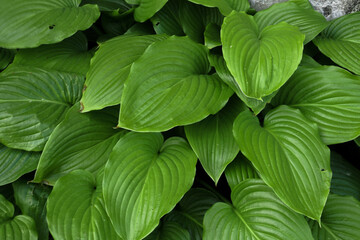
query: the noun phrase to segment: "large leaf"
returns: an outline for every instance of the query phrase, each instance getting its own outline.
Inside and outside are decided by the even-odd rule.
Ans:
[[[2,70],[6,68],[12,61],[14,57],[15,53],[15,51],[7,49],[1,48],[0,49],[0,70]]]
[[[39,239],[40,240],[49,240],[49,234],[48,225],[46,219],[46,202],[49,195],[51,191],[50,187],[44,185],[30,184],[23,180],[21,180],[13,183],[14,194],[17,206],[21,209],[22,214],[32,217],[34,219]]]
[[[153,42],[162,40],[166,38],[165,36],[160,36],[150,35],[148,36],[120,36],[107,41],[101,44],[91,61],[91,65],[85,82],[85,90],[81,99],[83,112],[100,109],[105,107],[120,104],[124,83],[128,76],[132,63],[140,57],[148,46]]]
[[[176,207],[172,212],[165,216],[165,221],[173,221],[179,223],[183,227],[189,231],[192,240],[201,240],[203,235],[203,219],[206,212],[211,206],[220,200],[215,194],[205,189],[201,188],[191,188],[185,195]]]
[[[311,232],[304,217],[294,212],[281,202],[271,189],[260,180],[251,179],[243,181],[232,190],[231,197],[233,205],[222,203],[217,203],[205,214],[204,223],[204,240],[223,239],[231,240],[254,239],[270,240],[279,239],[302,239],[307,240],[312,239]]]
[[[42,44],[49,44],[59,42],[64,39],[71,36],[79,30],[84,30],[90,27],[100,15],[99,8],[95,5],[86,5],[79,7],[81,0],[49,0],[45,1],[41,0],[0,0],[1,9],[0,24],[0,46],[6,48],[29,48],[36,47]]]
[[[56,183],[48,199],[47,208],[47,219],[52,236],[56,239],[108,239],[114,240],[121,238],[117,235],[105,210],[104,201],[102,194],[102,183],[103,175],[100,171],[96,178],[90,173],[84,170],[76,170],[59,179]]]
[[[134,15],[135,20],[138,22],[144,22],[150,18],[164,6],[168,0],[137,0],[139,5],[135,8]],[[133,0],[129,0],[131,1],[126,1],[129,3]]]
[[[328,26],[328,22],[324,16],[320,13],[314,10],[310,3],[306,0],[292,0],[273,5],[269,8],[265,10],[258,12],[255,16],[255,20],[258,24],[260,30],[264,29],[267,26],[273,25],[277,24],[281,22],[285,22],[291,25],[298,27],[305,36],[304,44],[308,43],[315,37],[325,28]]]
[[[331,144],[340,143],[352,140],[360,135],[360,77],[351,74],[345,70],[334,66],[325,66],[315,67],[301,66],[279,92],[271,103],[275,105],[285,104],[300,109],[303,114],[318,125],[322,140],[327,144]]]
[[[200,122],[190,125],[185,127],[186,136],[191,146],[198,157],[204,169],[216,184],[221,176],[227,165],[235,158],[239,151],[239,148],[233,136],[232,132],[233,122],[239,113],[246,108],[240,101],[230,101],[219,113],[210,116]]]
[[[30,172],[36,169],[36,167],[40,158],[40,153],[34,152],[29,152],[21,150],[16,149],[12,149],[0,144],[0,186],[13,182],[26,173]]]
[[[348,196],[338,196],[334,194],[330,194],[323,213],[321,220],[321,227],[314,221],[309,220],[309,224],[311,228],[314,239],[323,240],[347,240],[358,239],[360,234],[360,203],[352,197]]]
[[[15,57],[14,63],[21,65],[33,66],[38,67],[42,67],[60,71],[79,73],[85,75],[88,70],[90,63],[91,53],[87,51],[88,47],[87,40],[84,34],[80,32],[68,38],[59,43],[52,45],[43,45],[37,48],[27,49],[23,49],[18,52]]]
[[[178,223],[165,221],[161,222],[159,226],[149,235],[144,239],[146,240],[191,240],[190,235],[188,231],[181,227]]]
[[[314,43],[317,45],[321,52],[330,58],[336,63],[345,68],[355,73],[360,75],[360,12],[356,12],[348,15],[343,16],[332,21],[328,27],[316,38],[314,39]]]
[[[163,41],[155,43],[148,47],[143,55],[132,65],[131,70],[123,91],[119,122],[119,127],[130,129],[136,131],[164,131],[180,125],[185,125],[197,122],[203,119],[210,114],[214,114],[220,110],[226,103],[232,92],[216,75],[208,75],[210,69],[210,65],[207,58],[208,49],[204,46],[195,43],[186,37],[177,37],[173,36]]]
[[[223,46],[222,50],[227,66],[234,77],[238,86],[246,96],[261,100],[264,97],[269,95],[281,87],[295,71],[301,60],[303,48],[304,35],[295,27],[283,22],[260,29],[254,18],[244,13],[232,12],[229,16],[225,18],[221,31],[221,38]]]
[[[42,150],[49,136],[58,123],[62,120],[67,110],[77,101],[79,101],[84,80],[83,76],[76,74],[65,73],[54,71],[49,71],[38,68],[31,67],[18,67],[14,66],[5,70],[0,76],[0,142],[9,147],[22,149],[29,151],[38,151]]]
[[[34,221],[31,217],[23,215],[19,215],[14,217],[14,207],[11,202],[6,200],[3,195],[0,195],[0,239],[13,240],[37,240],[38,236],[36,230]]]
[[[266,116],[262,127],[258,119],[248,110],[240,113],[234,124],[234,135],[244,156],[250,160],[258,171],[265,183],[269,185],[279,197],[282,201],[295,211],[303,214],[311,218],[319,221],[324,206],[329,193],[331,176],[330,161],[330,151],[321,141],[316,124],[312,123],[302,115],[300,111],[286,106],[281,106],[269,112]]]
[[[246,11],[250,8],[250,4],[248,0],[189,0],[192,2],[203,5],[207,7],[217,7],[224,16],[228,15],[234,10],[238,12],[242,11]]]
[[[116,125],[117,117],[117,111],[112,111],[115,109],[108,109],[101,111],[86,113],[79,113],[79,104],[76,104],[70,109],[65,118],[55,129],[48,141],[41,156],[33,182],[45,182],[52,185],[62,176],[76,169],[83,169],[95,174],[99,169],[103,167],[107,161],[112,149],[122,135],[124,135],[125,131],[112,128]]]
[[[117,233],[124,239],[141,239],[148,235],[159,223],[161,217],[172,210],[176,204],[190,188],[193,182],[195,174],[196,156],[184,139],[177,137],[172,137],[163,142],[163,136],[159,133],[136,133],[132,132],[122,137],[114,148],[106,165],[103,184],[105,205]]]

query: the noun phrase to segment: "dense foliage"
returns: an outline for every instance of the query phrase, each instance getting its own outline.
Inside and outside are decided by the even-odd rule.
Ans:
[[[248,0],[0,0],[0,240],[52,239],[195,240],[278,239],[333,239],[354,240],[360,237],[360,174],[358,161],[360,153],[360,11],[329,22],[305,0],[291,0],[258,12],[251,8]]]

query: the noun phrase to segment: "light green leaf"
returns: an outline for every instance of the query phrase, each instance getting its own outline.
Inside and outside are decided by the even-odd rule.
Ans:
[[[26,173],[30,172],[36,169],[36,167],[40,158],[40,153],[34,152],[29,152],[21,150],[16,149],[12,149],[0,144],[0,186],[13,182]]]
[[[163,136],[159,133],[137,133],[131,132],[121,138],[114,148],[106,165],[105,170],[103,184],[105,204],[108,213],[117,233],[124,239],[141,239],[151,233],[158,224],[161,217],[172,210],[176,204],[190,188],[193,183],[195,174],[196,156],[184,139],[177,137],[172,137],[163,142]]]
[[[360,75],[360,11],[355,13],[349,14],[333,20],[330,24],[318,37],[314,39],[314,42],[318,47],[321,52],[330,58],[336,63],[341,66],[359,75]]]
[[[221,39],[223,46],[223,53],[227,66],[234,77],[238,86],[246,96],[261,100],[262,98],[271,94],[283,85],[295,71],[301,60],[302,56],[304,35],[295,27],[283,22],[275,25],[268,26],[261,30],[253,17],[243,13],[232,12],[229,16],[225,18],[221,31]]]
[[[360,232],[360,203],[352,197],[348,196],[338,196],[334,194],[330,194],[323,213],[321,220],[321,227],[314,221],[309,220],[309,224],[311,228],[314,239],[323,240],[345,240],[358,239]]]
[[[331,183],[331,187],[330,191],[335,194],[340,195],[349,195],[354,197],[360,201],[360,171],[355,167],[345,160],[338,154],[334,152],[331,152],[331,168],[333,172]]]
[[[329,193],[331,177],[332,173],[330,167],[330,152],[326,145],[323,144],[318,133],[317,126],[302,115],[300,111],[286,106],[280,106],[267,114],[262,127],[258,119],[249,111],[243,111],[234,122],[234,135],[244,156],[252,162],[266,184],[270,186],[283,202],[295,211],[319,221],[324,206]]]
[[[321,138],[327,145],[332,144],[346,142],[354,139],[360,135],[360,77],[351,74],[345,70],[334,66],[325,66],[315,67],[301,66],[290,79],[281,89],[272,102],[273,105],[285,104],[298,109],[309,119],[317,124],[319,128]]]
[[[34,221],[31,217],[23,215],[19,215],[14,217],[14,207],[11,202],[6,200],[3,195],[0,195],[0,239],[13,240],[37,240],[38,236],[36,230]]]
[[[160,224],[152,233],[145,238],[145,240],[191,240],[190,235],[188,231],[181,227],[178,223],[164,221],[160,223]]]
[[[308,55],[304,53],[302,59],[301,64],[300,62],[300,66],[318,67],[322,65],[320,64],[313,59],[313,58]]]
[[[118,10],[121,12],[128,10],[131,6],[128,4],[123,0],[82,0],[82,5],[89,4],[97,4],[101,12],[109,12],[111,11]]]
[[[233,136],[232,131],[233,124],[235,119],[240,112],[247,109],[241,101],[234,99],[234,101],[230,101],[219,113],[210,116],[200,122],[191,125],[185,126],[185,130],[186,136],[192,148],[198,157],[204,169],[216,184],[221,176],[227,165],[235,158],[239,151],[239,148]]]
[[[8,68],[0,74],[0,142],[9,147],[13,148],[17,148],[29,151],[41,151],[43,148],[49,136],[58,123],[62,120],[66,112],[75,102],[79,101],[84,80],[82,75],[51,71],[33,67],[22,67],[14,66]]]
[[[15,52],[16,51],[7,49],[1,48],[0,49],[0,70],[2,70],[6,68],[13,60],[15,53]]]
[[[65,118],[55,129],[48,141],[41,156],[33,182],[45,182],[52,185],[62,176],[76,169],[83,169],[95,174],[98,170],[104,166],[107,161],[112,149],[120,138],[124,135],[125,131],[112,128],[116,125],[117,117],[117,111],[112,111],[115,109],[104,109],[106,110],[87,113],[79,113],[79,104],[75,104],[68,112]]]
[[[209,60],[211,65],[215,67],[216,71],[219,76],[237,95],[247,106],[253,110],[255,114],[259,113],[265,108],[266,104],[270,102],[277,92],[278,91],[276,91],[270,95],[265,97],[264,96],[262,100],[259,100],[252,98],[247,97],[242,91],[234,78],[231,74],[226,65],[226,63],[223,57],[218,55],[210,54],[209,55]]]
[[[49,232],[48,225],[46,221],[46,203],[48,196],[51,192],[51,188],[44,185],[30,184],[23,180],[21,180],[13,183],[14,194],[17,206],[21,209],[22,214],[32,217],[34,219],[36,227],[38,234],[39,240],[49,240]]]
[[[251,179],[242,182],[234,188],[231,194],[233,205],[222,203],[217,203],[206,212],[204,220],[204,240],[223,239],[231,240],[254,239],[270,240],[279,239],[302,239],[307,240],[312,239],[311,232],[304,217],[294,212],[281,202],[271,189],[267,186],[259,179]]]
[[[221,46],[220,33],[220,26],[214,23],[211,23],[207,25],[205,29],[204,36],[205,46],[206,46],[210,49],[220,46]]]
[[[50,44],[62,41],[64,39],[69,37],[78,31],[87,29],[93,24],[100,15],[99,8],[95,5],[86,5],[79,7],[81,0],[49,0],[45,1],[41,0],[0,0],[0,4],[3,10],[0,19],[0,47],[9,48],[31,48],[36,47],[42,44]]]
[[[203,5],[207,7],[217,7],[224,16],[228,15],[234,10],[238,12],[243,11],[247,12],[246,11],[250,8],[250,4],[248,0],[188,0],[194,3]]]
[[[90,173],[84,170],[76,170],[59,179],[56,183],[48,199],[47,208],[47,219],[52,236],[56,239],[107,239],[111,240],[122,239],[116,233],[106,212],[104,204],[104,200],[102,194],[102,183],[103,175],[100,171],[96,178]]]
[[[165,39],[167,36],[160,36],[150,35],[148,36],[120,36],[109,40],[101,44],[95,55],[91,60],[91,64],[85,83],[85,90],[81,99],[82,105],[82,112],[101,109],[105,107],[120,104],[124,83],[128,76],[132,63],[140,57],[151,43]]]
[[[168,0],[138,0],[138,5],[135,9],[134,13],[134,17],[137,22],[144,22],[149,19],[157,12],[166,4]],[[128,3],[130,2],[128,1],[127,1]]]
[[[85,75],[88,70],[90,63],[91,53],[87,51],[88,49],[87,40],[84,34],[79,32],[71,37],[66,39],[59,43],[52,45],[43,45],[39,47],[30,49],[23,49],[18,52],[15,57],[14,62],[19,65],[24,65],[28,66],[41,67],[61,71],[77,73]]]
[[[195,43],[186,37],[178,37],[172,36],[166,40],[154,43],[146,49],[145,53],[132,65],[129,76],[124,87],[120,112],[119,127],[130,129],[136,131],[149,132],[164,131],[180,125],[185,125],[194,123],[203,119],[210,114],[215,114],[225,105],[232,93],[231,89],[226,86],[216,75],[208,75],[210,69],[210,65],[207,58],[208,50],[205,46]]]
[[[255,20],[258,24],[260,30],[264,29],[267,26],[273,25],[277,24],[281,22],[285,22],[289,24],[294,26],[299,27],[299,29],[305,36],[304,44],[308,43],[320,33],[324,29],[328,26],[328,22],[324,16],[320,13],[314,10],[310,3],[306,0],[292,0],[272,5],[271,7],[262,11],[258,12],[255,16]]]
[[[260,178],[256,170],[250,161],[247,159],[240,153],[234,160],[233,162],[228,165],[225,171],[225,173],[226,179],[231,189],[233,189],[241,182],[246,180],[247,179],[256,179]]]
[[[205,189],[201,188],[191,188],[185,195],[176,207],[172,212],[165,216],[165,221],[173,221],[179,223],[183,227],[189,231],[192,240],[202,240],[203,232],[203,219],[206,212],[211,206],[220,200],[215,194]]]

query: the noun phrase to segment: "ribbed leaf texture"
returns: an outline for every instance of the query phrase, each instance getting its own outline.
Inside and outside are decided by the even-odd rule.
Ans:
[[[181,227],[178,223],[165,221],[165,222],[160,223],[160,224],[150,235],[145,238],[145,240],[191,240],[190,235],[188,231]]]
[[[221,13],[225,16],[228,15],[234,10],[238,12],[242,11],[246,12],[250,7],[250,4],[248,0],[189,0],[194,3],[203,5],[207,7],[217,7]]]
[[[164,6],[168,0],[135,0],[136,1],[138,2],[138,6],[135,8],[134,13],[134,17],[137,22],[144,22],[150,18]],[[133,0],[129,0],[131,1],[126,1],[130,4]]]

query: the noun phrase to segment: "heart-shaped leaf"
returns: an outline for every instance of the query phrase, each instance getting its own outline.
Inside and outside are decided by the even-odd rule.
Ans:
[[[172,222],[164,221],[148,236],[143,240],[191,240],[190,235],[188,231],[181,227],[178,223]]]
[[[84,81],[84,77],[82,75],[51,71],[33,67],[20,67],[14,66],[6,69],[0,76],[0,142],[9,147],[13,148],[17,148],[29,151],[41,151],[43,148],[49,136],[58,123],[62,120],[66,112],[75,102],[79,101]]]
[[[210,114],[215,114],[225,105],[232,93],[231,89],[226,86],[216,75],[208,75],[210,69],[210,65],[207,58],[208,49],[206,47],[196,43],[186,37],[179,37],[173,36],[163,41],[154,43],[146,49],[145,53],[132,65],[129,76],[125,84],[123,91],[119,122],[119,127],[130,129],[136,131],[149,132],[164,131],[180,125],[185,125],[194,123],[203,119]]]
[[[104,166],[107,161],[112,149],[120,138],[124,135],[125,131],[112,128],[116,125],[118,111],[114,109],[107,109],[100,111],[96,111],[88,113],[79,113],[79,104],[75,104],[68,112],[65,118],[55,129],[48,141],[41,156],[33,182],[45,182],[52,185],[62,176],[76,169],[83,169],[95,174],[98,170]]]
[[[195,174],[196,156],[184,139],[177,137],[172,137],[163,142],[163,136],[159,133],[137,133],[131,132],[121,138],[114,148],[106,165],[105,169],[103,185],[105,203],[107,211],[111,219],[117,233],[124,239],[141,239],[151,233],[158,224],[161,217],[172,210],[176,204],[190,188],[193,182]]]
[[[309,119],[317,124],[319,128],[321,138],[327,144],[332,144],[346,142],[352,140],[360,135],[360,77],[352,74],[343,69],[333,66],[325,66],[315,67],[301,66],[281,89],[272,102],[273,105],[285,104],[292,107],[300,109],[303,114]]]
[[[165,5],[168,0],[138,0],[138,6],[135,8],[134,13],[134,17],[137,22],[144,22],[149,19]],[[133,0],[129,0],[131,1],[126,1],[129,3]]]
[[[10,1],[6,0],[0,0],[0,4],[3,10],[0,19],[0,46],[6,48],[31,48],[36,47],[42,44],[49,44],[58,42],[74,34],[79,30],[84,30],[90,27],[100,15],[99,8],[95,5],[86,5],[79,7],[81,0],[49,0],[45,2],[42,0],[14,0]]]
[[[104,43],[101,43],[99,48],[91,60],[91,65],[86,78],[83,96],[81,100],[82,104],[82,112],[101,109],[105,107],[120,104],[124,83],[128,76],[132,63],[140,57],[151,43],[165,39],[167,37],[163,35],[150,35],[148,36],[120,36],[109,40]]]
[[[0,49],[0,70],[2,70],[6,68],[13,60],[15,53],[15,52],[16,51],[7,49],[1,48]]]
[[[314,239],[323,240],[343,240],[358,239],[360,232],[360,202],[349,196],[338,196],[334,194],[330,194],[325,207],[323,214],[321,218],[321,227],[314,221],[309,220],[309,224],[311,228]]]
[[[360,75],[360,11],[355,13],[349,14],[333,20],[330,24],[318,37],[314,39],[314,42],[318,47],[321,52],[330,58],[336,63],[345,68],[355,73]]]
[[[40,158],[40,153],[34,152],[29,152],[21,150],[16,149],[12,149],[0,144],[0,186],[13,182],[26,173],[30,172],[36,169],[36,167]]]
[[[204,240],[223,239],[231,240],[246,239],[261,239],[265,240],[284,239],[302,239],[307,240],[311,239],[311,232],[304,217],[294,212],[281,202],[271,189],[258,179],[244,180],[232,190],[231,197],[233,205],[222,203],[217,203],[206,212],[204,220]]]
[[[222,51],[227,65],[241,91],[248,97],[255,98],[260,100],[264,97],[269,95],[281,87],[295,71],[301,60],[303,48],[304,35],[295,27],[283,22],[275,25],[268,26],[261,30],[253,17],[243,13],[232,12],[229,16],[225,18],[221,31],[221,39],[223,46]]]
[[[250,4],[248,0],[189,0],[192,2],[203,5],[207,7],[217,7],[224,16],[228,15],[234,10],[238,12],[242,11],[246,12],[250,7]]]
[[[84,170],[76,170],[59,179],[56,183],[48,199],[47,208],[47,219],[52,236],[56,239],[122,239],[116,233],[106,212],[104,204],[104,200],[102,194],[102,183],[103,175],[101,171],[95,178],[92,174]]]
[[[269,185],[279,197],[282,201],[295,211],[303,214],[311,218],[319,221],[324,206],[329,193],[331,177],[330,160],[330,152],[326,145],[323,144],[318,133],[317,126],[302,115],[300,111],[286,106],[280,106],[267,114],[262,127],[258,119],[249,110],[241,112],[234,123],[234,135],[244,156],[250,160],[258,171],[265,183]]]

